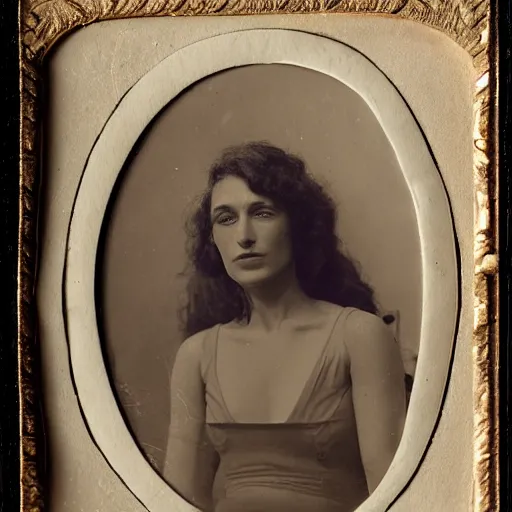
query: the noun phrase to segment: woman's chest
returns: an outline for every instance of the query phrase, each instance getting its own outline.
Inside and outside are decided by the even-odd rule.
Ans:
[[[299,408],[311,405],[311,401],[324,400],[331,395],[334,400],[348,385],[349,377],[343,345],[326,338],[326,333],[296,332],[283,333],[278,337],[268,337],[257,342],[235,338],[220,340],[217,350],[216,365],[217,382],[224,406],[233,421],[252,423],[282,423],[301,416]]]

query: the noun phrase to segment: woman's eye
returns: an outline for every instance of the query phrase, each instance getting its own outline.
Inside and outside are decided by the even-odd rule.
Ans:
[[[257,217],[264,218],[269,218],[274,216],[275,215],[273,211],[269,210],[260,210],[255,213],[256,218]]]
[[[236,220],[234,215],[228,214],[223,214],[218,217],[217,217],[216,221],[218,224],[225,225],[231,224]]]

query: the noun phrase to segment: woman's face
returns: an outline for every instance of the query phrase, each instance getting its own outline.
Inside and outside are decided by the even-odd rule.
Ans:
[[[278,276],[292,265],[292,252],[288,216],[269,199],[252,192],[244,181],[237,177],[225,177],[213,187],[211,199],[211,216],[213,239],[229,276],[243,287],[257,286]]]

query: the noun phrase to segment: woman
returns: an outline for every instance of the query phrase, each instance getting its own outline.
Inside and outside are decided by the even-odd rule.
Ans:
[[[319,184],[310,177],[302,160],[266,143],[251,143],[227,150],[210,170],[208,187],[192,220],[190,255],[193,271],[188,288],[188,302],[184,312],[186,339],[177,353],[171,380],[171,415],[165,475],[170,484],[182,495],[203,510],[219,512],[269,512],[286,511],[348,512],[354,510],[376,487],[389,467],[401,437],[405,414],[404,372],[399,350],[388,328],[377,315],[372,290],[361,280],[355,267],[340,251],[335,231],[336,207]]]

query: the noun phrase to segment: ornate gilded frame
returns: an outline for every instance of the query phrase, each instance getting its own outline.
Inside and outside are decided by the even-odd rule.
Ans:
[[[42,428],[38,391],[34,377],[38,362],[38,347],[36,333],[36,309],[34,293],[37,253],[38,190],[41,160],[40,133],[43,66],[50,49],[74,29],[99,21],[136,17],[315,13],[344,13],[377,14],[413,20],[442,31],[470,54],[477,72],[474,96],[473,166],[475,215],[474,242],[473,410],[474,416],[473,510],[477,512],[499,511],[498,335],[498,169],[498,37],[496,4],[488,0],[290,0],[271,2],[260,0],[186,0],[182,1],[160,0],[149,2],[145,0],[20,0],[19,23],[19,39],[21,119],[18,273],[18,294],[17,307],[18,327],[21,505],[23,512],[44,510],[42,454],[45,448],[39,441]]]

